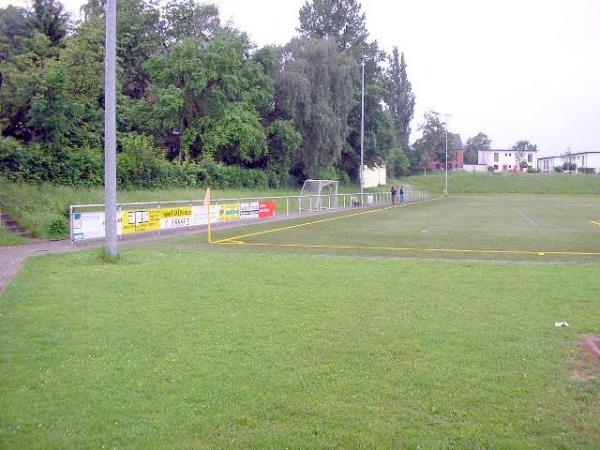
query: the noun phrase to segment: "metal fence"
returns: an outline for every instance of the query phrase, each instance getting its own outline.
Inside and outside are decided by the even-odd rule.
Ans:
[[[299,195],[256,197],[243,197],[216,199],[211,200],[211,223],[226,221],[239,221],[241,225],[255,223],[263,218],[259,207],[268,202],[276,207],[268,217],[285,215],[290,217],[307,216],[321,213],[373,206],[391,203],[391,192],[368,192],[358,193],[319,195]],[[162,201],[117,203],[117,214],[120,230],[119,237],[125,234],[128,226],[124,223],[135,224],[135,233],[150,231],[160,232],[165,230],[184,229],[206,225],[208,216],[203,200],[185,200],[181,201]],[[90,204],[86,205],[71,205],[69,209],[71,242],[90,239],[99,239],[104,237],[104,204]],[[405,192],[403,201],[408,202],[423,200],[429,197],[428,192]],[[237,205],[237,214],[233,214],[233,219],[221,215],[226,208],[232,208],[235,213],[235,205]],[[161,219],[156,219],[154,226],[137,226],[152,223],[152,215],[158,212],[162,214]],[[248,216],[243,215],[243,207],[253,208]],[[245,220],[245,218],[257,219],[255,221]],[[170,219],[164,217],[170,215]]]

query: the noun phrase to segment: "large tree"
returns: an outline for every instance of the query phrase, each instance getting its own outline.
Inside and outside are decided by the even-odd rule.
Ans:
[[[526,153],[537,151],[537,145],[531,143],[527,140],[519,140],[513,145],[512,150],[514,153],[516,163],[522,167],[527,167],[528,163]]]
[[[58,0],[33,0],[31,10],[28,19],[31,28],[45,35],[53,46],[59,45],[67,35],[69,31],[69,25],[70,17],[68,13],[64,10],[64,6]]]
[[[434,111],[429,111],[424,114],[424,120],[419,128],[423,135],[414,143],[414,149],[415,153],[413,160],[416,166],[415,169],[421,169],[430,159],[443,161],[445,159],[446,145],[446,131],[445,124],[442,120],[439,113]],[[448,150],[452,144],[452,134],[448,133],[447,138]]]
[[[368,35],[365,15],[361,10],[361,4],[356,0],[308,0],[301,8],[299,12],[300,25],[298,30],[304,38],[331,38],[335,40],[341,50],[346,50],[352,47],[362,46]]]
[[[476,135],[468,139],[465,146],[464,159],[465,164],[478,164],[478,151],[490,150],[491,141],[485,133],[480,132]]]
[[[387,77],[385,100],[389,108],[394,120],[394,127],[397,138],[399,142],[404,149],[408,149],[411,130],[410,125],[414,113],[415,97],[412,91],[412,86],[407,76],[405,59],[403,53],[399,56],[398,48],[394,46],[392,55],[389,59],[389,67]]]
[[[348,130],[347,121],[356,91],[358,67],[354,60],[340,52],[335,42],[331,39],[294,39],[286,46],[282,56],[283,66],[277,85],[277,93],[278,109],[287,117],[291,119],[302,135],[302,143],[296,163],[302,175],[309,177],[318,175],[319,171],[331,167],[339,162]]]

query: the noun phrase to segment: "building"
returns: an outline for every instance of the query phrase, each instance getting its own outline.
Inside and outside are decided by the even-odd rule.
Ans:
[[[448,170],[450,171],[463,169],[464,161],[464,147],[461,138],[459,134],[452,134],[448,133]],[[426,169],[429,171],[439,171],[445,169],[445,157],[444,160],[436,159],[432,155],[430,161],[426,163]]]
[[[570,162],[575,163],[577,173],[600,173],[600,152],[580,152],[578,153],[572,153],[569,155],[542,157],[538,158],[538,164],[537,166],[540,171],[548,173],[553,172],[555,167],[563,167],[564,162]]]
[[[386,164],[380,166],[376,165],[372,167],[366,166],[368,165],[363,166],[363,176],[364,178],[363,187],[368,188],[375,187],[387,184],[387,173]]]
[[[488,150],[482,150],[478,151],[478,164],[488,167],[493,167],[495,172],[520,172],[527,169],[520,168],[520,163],[514,150],[497,150],[492,149]],[[536,168],[538,163],[537,150],[525,151],[523,158],[529,167]]]

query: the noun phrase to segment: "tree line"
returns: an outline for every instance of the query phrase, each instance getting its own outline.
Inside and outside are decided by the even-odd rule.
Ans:
[[[393,176],[408,174],[421,168],[428,156],[427,128],[421,141],[409,144],[415,101],[403,53],[396,48],[389,54],[370,38],[359,0],[309,0],[300,8],[296,36],[285,45],[257,47],[243,31],[221,21],[217,6],[192,0],[171,0],[159,7],[154,0],[119,0],[117,22],[118,180],[121,186],[205,185],[251,187],[279,186],[311,178],[334,178],[346,183],[359,179],[361,111],[360,93],[361,61],[365,63],[365,162],[369,165],[387,163]],[[99,184],[103,182],[104,0],[90,0],[82,7],[81,19],[75,23],[58,0],[33,0],[29,8],[7,7],[0,10],[0,174],[15,179],[74,184]],[[439,121],[430,131],[440,132]]]

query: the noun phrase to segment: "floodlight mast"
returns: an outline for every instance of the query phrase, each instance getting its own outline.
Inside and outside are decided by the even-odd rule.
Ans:
[[[116,190],[116,4],[117,0],[106,0],[106,12],[105,61],[105,141],[104,145],[105,155],[105,171],[104,175],[105,189],[105,228],[106,250],[109,257],[116,257],[118,253],[117,244]]]
[[[363,194],[364,186],[364,96],[365,74],[365,61],[373,58],[368,56],[363,55],[361,61],[362,76],[361,79],[361,125],[360,156],[360,193]]]
[[[445,116],[446,120],[445,125],[445,192],[444,190],[445,196],[448,196],[448,119],[451,115],[446,113]]]

